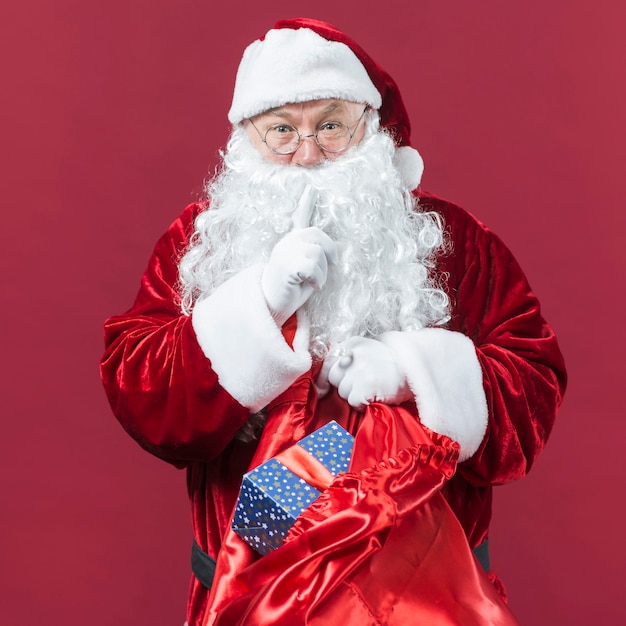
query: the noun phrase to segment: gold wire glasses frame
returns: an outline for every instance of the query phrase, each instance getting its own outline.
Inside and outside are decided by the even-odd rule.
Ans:
[[[294,154],[304,139],[314,137],[319,148],[326,152],[337,153],[347,149],[354,136],[358,127],[366,112],[370,108],[367,104],[356,123],[353,131],[343,122],[332,120],[322,123],[314,134],[301,135],[296,128],[287,124],[281,123],[270,126],[263,136],[252,120],[248,118],[263,143],[275,154],[284,155]]]

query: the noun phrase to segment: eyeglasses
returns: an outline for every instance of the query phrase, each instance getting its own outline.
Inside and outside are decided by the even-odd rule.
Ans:
[[[347,149],[360,123],[369,108],[368,104],[354,126],[355,130],[351,131],[349,126],[342,122],[333,120],[325,122],[320,126],[314,134],[301,135],[295,127],[282,123],[273,125],[268,128],[263,136],[252,120],[248,118],[263,143],[273,152],[280,155],[287,155],[295,153],[302,141],[307,138],[314,137],[319,148],[326,152],[337,153]]]

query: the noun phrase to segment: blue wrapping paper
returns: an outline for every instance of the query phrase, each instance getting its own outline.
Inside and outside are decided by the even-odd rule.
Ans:
[[[232,525],[233,530],[249,545],[259,553],[264,555],[279,547],[298,516],[319,496],[321,492],[273,458],[244,475]],[[297,443],[317,459],[335,476],[348,470],[354,441],[353,437],[335,422],[330,422]]]

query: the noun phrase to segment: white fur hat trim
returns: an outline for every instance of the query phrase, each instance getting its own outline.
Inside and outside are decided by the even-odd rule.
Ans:
[[[297,103],[320,99],[333,98],[368,104],[375,109],[381,108],[382,99],[364,67],[352,50],[346,44],[327,40],[311,30],[304,28],[295,30],[286,28],[269,30],[264,39],[253,42],[245,51],[237,73],[233,99],[228,118],[232,125],[271,109],[290,103]]]

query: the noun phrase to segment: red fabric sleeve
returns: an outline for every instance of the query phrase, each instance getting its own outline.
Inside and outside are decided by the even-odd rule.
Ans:
[[[420,204],[426,209],[432,208],[442,213],[453,248],[442,258],[438,269],[448,277],[447,289],[452,301],[452,319],[447,327],[464,333],[474,342],[483,374],[483,382],[489,413],[486,436],[475,455],[459,466],[459,472],[471,483],[478,486],[501,484],[524,476],[542,450],[551,431],[566,385],[565,367],[554,332],[542,317],[539,303],[517,262],[501,240],[471,215],[459,208],[427,195]]]
[[[206,461],[218,455],[232,439],[239,428],[249,417],[249,411],[238,403],[220,386],[208,360],[199,346],[189,317],[181,313],[176,292],[179,259],[187,245],[194,218],[203,206],[196,204],[188,206],[157,244],[141,282],[141,286],[133,307],[124,314],[111,317],[105,324],[105,350],[101,363],[101,375],[108,398],[116,417],[133,438],[149,452],[180,467],[195,461]]]

